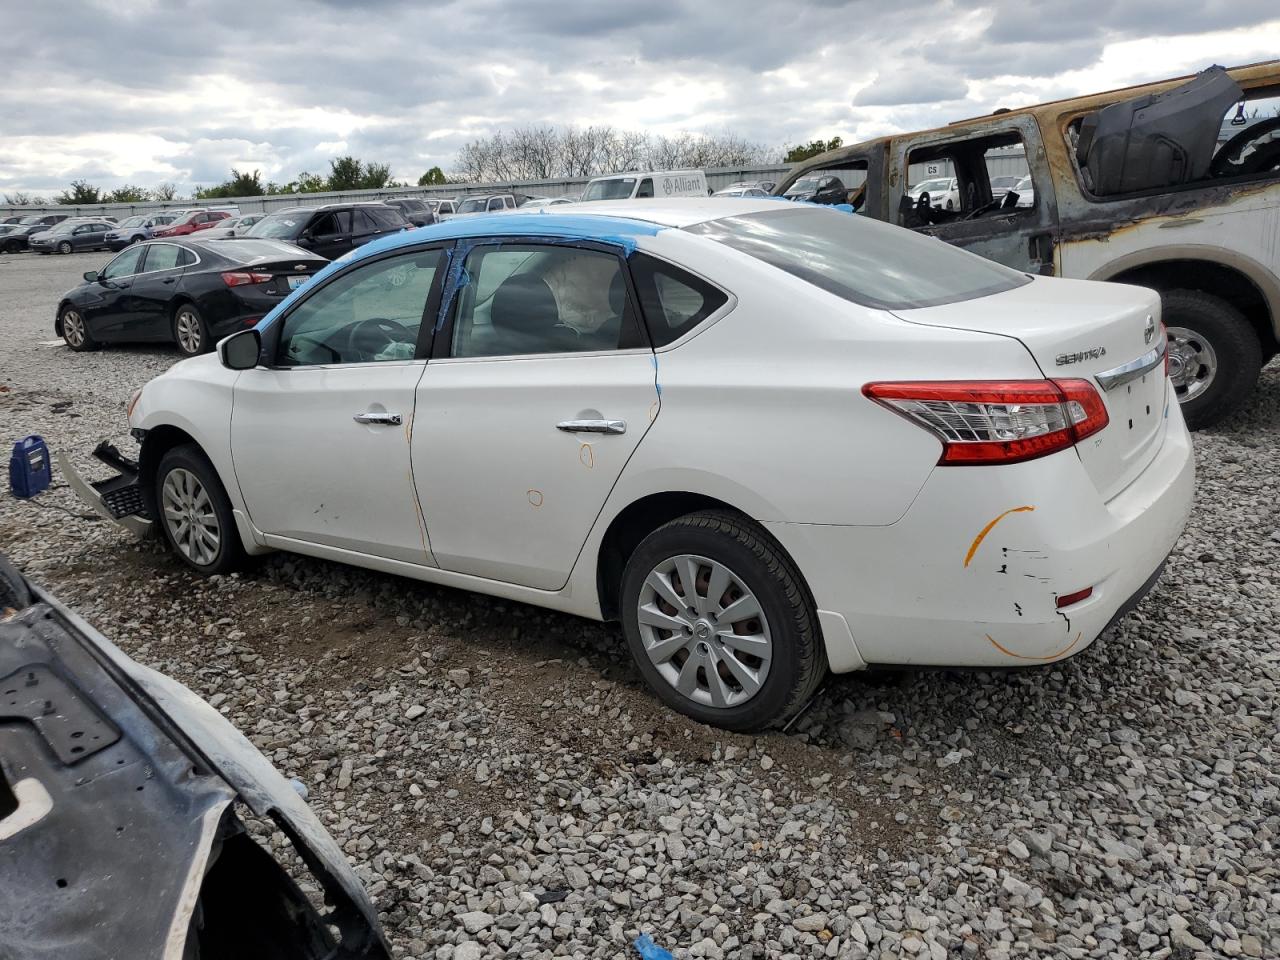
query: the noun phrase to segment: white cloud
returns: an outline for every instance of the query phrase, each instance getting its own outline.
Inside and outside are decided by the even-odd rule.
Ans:
[[[974,7],[955,0],[907,0],[890,6],[875,0],[767,0],[748,9],[726,0],[656,0],[632,6],[565,0],[553,6],[502,0],[464,0],[428,5],[395,2],[349,3],[145,2],[9,5],[0,37],[0,192],[53,192],[81,175],[102,187],[169,179],[183,187],[224,179],[234,169],[261,169],[265,179],[288,180],[302,170],[321,171],[340,152],[391,163],[396,177],[413,180],[430,165],[448,168],[467,139],[519,124],[604,124],[663,133],[691,130],[727,131],[772,146],[840,135],[848,142],[1014,106],[1193,71],[1214,62],[1240,63],[1272,56],[1280,47],[1280,15],[1271,0],[1134,0],[1125,4],[1081,0],[1062,18],[1024,0],[995,0]],[[251,30],[226,30],[227,23],[253,24]]]

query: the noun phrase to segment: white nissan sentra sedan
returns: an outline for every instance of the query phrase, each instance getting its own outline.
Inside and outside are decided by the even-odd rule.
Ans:
[[[555,212],[462,219],[384,238],[328,266],[259,322],[149,382],[129,404],[129,425],[142,446],[137,464],[106,450],[123,474],[92,487],[73,479],[90,502],[140,532],[154,524],[186,563],[204,574],[230,571],[249,554],[289,550],[600,619],[618,620],[640,672],[662,700],[699,720],[742,731],[780,722],[801,707],[826,674],[879,665],[1011,666],[1052,663],[1082,650],[1152,587],[1185,522],[1193,495],[1192,445],[1168,380],[1158,295],[1132,286],[1030,277],[907,230],[818,206],[724,199],[596,203]]]

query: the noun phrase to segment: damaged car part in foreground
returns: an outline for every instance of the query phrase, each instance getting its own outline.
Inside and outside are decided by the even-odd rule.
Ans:
[[[37,587],[27,584],[0,555],[0,953],[8,960],[49,957],[51,943],[65,960],[111,957],[222,960],[264,955],[285,960],[380,960],[390,955],[374,909],[343,854],[295,789],[228,721],[183,685],[133,662],[94,629]],[[273,853],[257,842],[237,811],[239,805],[284,834],[309,873],[298,883]]]

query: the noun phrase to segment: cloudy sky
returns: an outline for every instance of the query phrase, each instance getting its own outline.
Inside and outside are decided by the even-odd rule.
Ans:
[[[998,0],[986,3],[845,0],[646,0],[630,3],[577,0],[438,0],[429,4],[394,0],[219,0],[218,4],[183,0],[0,0],[0,192],[27,191],[47,195],[82,177],[101,187],[174,181],[182,190],[227,179],[230,169],[261,169],[265,178],[288,181],[300,170],[327,172],[329,158],[345,154],[391,163],[396,178],[413,181],[433,164],[449,170],[459,146],[476,136],[526,123],[605,124],[657,132],[728,131],[771,146],[840,135],[848,142],[1015,106],[1189,72],[1216,62],[1231,65],[1280,56],[1280,5],[1274,0]]]

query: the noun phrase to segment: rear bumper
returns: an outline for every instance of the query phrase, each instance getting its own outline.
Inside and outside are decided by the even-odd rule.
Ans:
[[[1194,463],[1191,442],[1176,403],[1171,403],[1165,438],[1154,460],[1128,488],[1104,503],[1074,451],[1000,468],[939,468],[934,471],[904,518],[884,528],[781,524],[768,525],[798,563],[818,605],[833,669],[855,669],[861,664],[1001,667],[1050,663],[1081,652],[1152,587],[1186,522],[1194,492]],[[1089,598],[1059,609],[1056,599],[1091,586]]]
[[[152,535],[154,528],[147,499],[139,485],[138,467],[136,463],[122,456],[115,447],[104,441],[94,451],[95,457],[117,470],[116,475],[102,481],[92,482],[85,480],[66,456],[59,451],[56,456],[60,471],[78,497],[98,515],[119,525],[140,538],[146,538]]]

